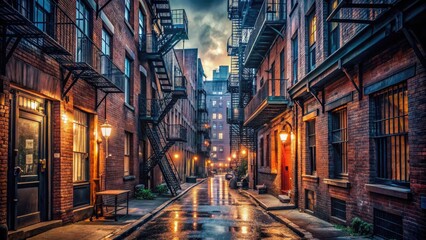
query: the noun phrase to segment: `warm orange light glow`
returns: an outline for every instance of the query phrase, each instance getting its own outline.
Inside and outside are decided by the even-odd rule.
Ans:
[[[211,163],[211,166],[214,166],[214,163]]]
[[[228,157],[227,160],[230,161],[231,161],[231,157]]]
[[[242,155],[246,155],[247,153],[246,149],[243,149],[241,152]]]
[[[237,158],[237,157],[236,153],[233,153],[232,156],[232,158],[235,158],[233,159]]]
[[[194,160],[197,161],[198,159],[198,157],[196,156],[194,156]]]
[[[175,159],[179,158],[179,154],[175,153],[174,156]]]
[[[222,167],[222,163],[220,163],[219,166]]]

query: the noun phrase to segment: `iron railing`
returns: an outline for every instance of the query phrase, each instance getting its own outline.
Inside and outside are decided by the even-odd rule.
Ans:
[[[35,7],[32,3],[28,5],[22,3],[25,1],[6,1],[2,0],[0,4],[2,8],[0,12],[7,11],[3,17],[9,18],[10,23],[8,29],[18,35],[26,36],[25,40],[29,42],[51,56],[63,66],[71,70],[85,70],[84,74],[80,75],[80,78],[90,79],[90,83],[97,87],[114,88],[124,91],[124,75],[112,61],[109,56],[105,55],[83,31],[78,26],[59,5],[54,2],[49,0],[45,0],[42,7],[45,12],[42,18],[35,18],[33,12]],[[36,28],[28,28],[22,27],[30,21]],[[25,19],[26,23],[21,23],[16,14],[22,15]],[[102,77],[110,83],[92,81],[101,77]],[[12,6],[17,12],[12,13],[8,11],[6,6]],[[91,68],[88,72],[87,66]],[[77,36],[74,38],[69,36]]]
[[[249,53],[254,46],[256,40],[263,30],[265,24],[284,22],[286,18],[286,0],[265,0],[263,3],[253,29],[248,40],[247,47],[245,51],[245,56],[249,56]]]
[[[174,30],[179,30],[179,31],[187,36],[188,32],[188,19],[186,13],[184,9],[173,9],[172,11],[171,9],[172,21],[172,26]]]
[[[174,91],[185,91],[186,93],[186,78],[185,76],[181,76],[175,75],[174,78]]]
[[[187,141],[187,130],[183,125],[179,124],[169,124],[171,125],[166,125],[166,127],[168,131],[166,132],[167,136],[167,139],[170,141]]]
[[[198,101],[198,110],[201,111],[206,111],[207,109],[206,101],[206,97],[204,94],[200,96],[203,96],[199,98]]]
[[[203,132],[207,132],[210,128],[210,120],[207,113],[206,113],[201,114],[201,115],[197,121],[198,126],[198,130]]]
[[[244,109],[242,108],[227,108],[227,123],[232,124],[242,123],[244,120]]]
[[[239,78],[238,74],[234,73],[230,73],[232,74],[229,74],[228,81],[228,90],[229,88],[230,87],[239,87]]]
[[[250,101],[245,108],[244,111],[245,116],[251,116],[261,105],[267,98],[272,97],[281,97],[286,100],[288,100],[287,83],[287,79],[268,79],[268,80],[264,82],[263,86],[258,90],[256,94]]]
[[[144,33],[139,35],[139,50],[144,53],[158,53],[159,48],[158,45],[157,36],[154,32],[154,34],[149,33],[149,34]]]

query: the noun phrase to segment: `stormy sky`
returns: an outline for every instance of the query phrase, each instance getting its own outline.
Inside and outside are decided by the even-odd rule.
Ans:
[[[227,40],[231,33],[231,23],[227,17],[227,0],[171,0],[170,3],[172,9],[176,9],[185,8],[189,22],[189,40],[185,41],[185,48],[198,48],[200,57],[206,74],[208,79],[211,79],[212,75],[212,70],[218,68],[219,65],[229,65],[230,60],[227,55],[226,48]],[[182,49],[182,43],[178,43],[177,47]]]

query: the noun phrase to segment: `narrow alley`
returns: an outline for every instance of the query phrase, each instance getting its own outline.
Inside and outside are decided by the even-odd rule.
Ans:
[[[269,239],[299,239],[299,237],[288,228],[272,219],[269,215],[247,198],[241,195],[235,190],[229,188],[228,183],[222,175],[217,175],[194,188],[184,196],[166,209],[153,220],[127,239]]]

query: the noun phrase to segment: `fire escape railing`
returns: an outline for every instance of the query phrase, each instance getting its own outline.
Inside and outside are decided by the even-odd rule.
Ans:
[[[104,54],[89,37],[88,38],[79,27],[57,3],[48,0],[44,1],[43,9],[46,11],[43,18],[33,19],[33,2],[31,1],[26,5],[20,4],[20,1],[10,1],[0,0],[0,24],[7,28],[6,32],[0,34],[3,37],[15,38],[16,45],[22,39],[24,39],[54,59],[62,66],[75,76],[73,82],[67,89],[63,88],[62,94],[64,97],[79,78],[83,79],[89,84],[107,93],[120,92],[124,92],[124,75],[108,56]],[[76,38],[70,38],[70,36],[76,36]],[[64,82],[63,86],[68,85]],[[67,82],[67,79],[62,80]]]

